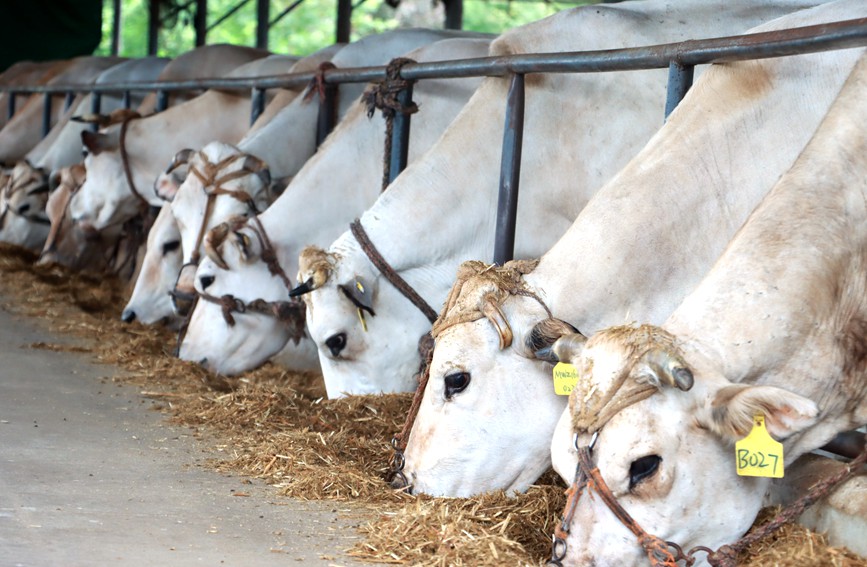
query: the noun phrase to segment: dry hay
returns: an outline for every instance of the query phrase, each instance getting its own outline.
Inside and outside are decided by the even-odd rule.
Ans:
[[[32,266],[35,256],[18,248],[0,245],[0,284],[9,312],[46,319],[50,329],[64,335],[62,343],[33,343],[30,348],[91,353],[97,361],[125,369],[110,379],[138,385],[142,394],[159,401],[158,407],[170,413],[172,421],[204,433],[222,457],[208,461],[217,470],[264,479],[291,498],[349,500],[366,509],[360,530],[366,537],[347,553],[365,561],[419,565],[535,565],[544,562],[550,552],[550,535],[564,505],[563,487],[551,472],[525,494],[510,499],[500,492],[470,499],[433,499],[425,496],[413,497],[388,489],[384,483],[390,454],[389,438],[401,428],[410,395],[363,396],[328,401],[319,375],[287,372],[270,364],[236,378],[215,377],[198,366],[174,358],[175,337],[163,328],[121,323],[118,318],[126,293],[116,280],[71,273],[61,268]],[[823,538],[799,526],[789,526],[753,546],[740,560],[743,565],[867,567],[867,562],[845,550],[828,547]]]

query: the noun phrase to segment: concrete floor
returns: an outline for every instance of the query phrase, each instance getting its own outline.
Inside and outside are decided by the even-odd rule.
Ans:
[[[114,368],[88,363],[87,356],[27,348],[30,343],[63,341],[0,309],[0,566],[78,567],[111,565],[157,566],[359,565],[341,554],[358,539],[343,503],[303,502],[278,497],[275,490],[260,483],[224,476],[201,467],[200,462],[213,456],[184,429],[168,425],[135,388],[118,385],[105,378]]]

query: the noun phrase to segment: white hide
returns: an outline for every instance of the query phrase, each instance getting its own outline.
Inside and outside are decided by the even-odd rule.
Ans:
[[[377,117],[368,120],[364,104],[357,102],[319,150],[298,173],[281,196],[260,218],[275,247],[280,264],[291,278],[298,272],[298,254],[306,244],[325,245],[341,233],[350,221],[374,201],[381,191],[382,168],[381,151],[384,141],[384,122]],[[181,358],[197,361],[207,359],[208,367],[223,374],[233,374],[258,366],[285,347],[293,351],[281,357],[294,369],[307,364],[319,366],[314,344],[305,338],[298,346],[291,342],[284,326],[273,319],[254,315],[238,316],[234,327],[227,326],[218,307],[199,301],[180,350]],[[230,237],[221,249],[229,270],[221,269],[209,259],[204,259],[199,268],[196,286],[201,291],[202,278],[213,278],[206,292],[218,296],[231,294],[247,301],[260,298],[270,301],[287,300],[287,291],[282,281],[270,275],[260,258],[255,236],[246,231],[254,245],[241,250],[236,237]],[[409,162],[417,159],[433,144],[479,84],[479,79],[421,81],[414,88],[414,98],[422,109],[412,117],[412,139],[409,150]],[[425,61],[478,56],[487,53],[487,40],[455,38],[437,42],[409,54],[420,61]],[[434,37],[454,37],[454,33],[438,32]]]
[[[824,116],[858,56],[856,49],[838,52],[713,66],[705,72],[652,141],[590,201],[567,233],[542,258],[536,270],[522,278],[528,290],[538,294],[556,316],[587,332],[637,319],[660,324],[707,271],[750,212],[795,159]],[[566,399],[553,394],[550,364],[536,359],[524,342],[534,338],[534,327],[548,317],[536,300],[514,295],[501,306],[515,336],[512,346],[500,351],[496,330],[484,319],[451,327],[437,337],[428,386],[406,450],[406,473],[415,491],[438,495],[465,496],[498,489],[521,492],[550,466],[549,441]],[[778,29],[863,16],[864,3],[853,2],[796,13],[760,29]],[[468,372],[472,378],[466,390],[446,402],[443,394],[445,377],[456,372]],[[792,4],[774,4],[781,13]]]
[[[152,324],[165,320],[176,320],[169,293],[174,287],[175,280],[182,264],[182,256],[180,244],[180,233],[170,206],[164,205],[157,216],[147,236],[147,248],[137,280],[131,296],[124,309],[121,317],[124,322],[138,321],[143,324]]]
[[[527,82],[524,137],[515,252],[517,258],[538,257],[563,234],[595,191],[633,156],[660,127],[667,74],[664,70],[601,73],[534,75]],[[442,304],[461,260],[493,257],[504,110],[509,78],[487,78],[463,112],[424,160],[410,167],[360,220],[383,258],[437,311]],[[306,324],[319,350],[328,396],[414,390],[419,362],[416,343],[431,328],[428,319],[380,274],[348,231],[328,249],[334,255],[333,268],[326,284],[305,296],[310,310]],[[647,45],[740,31],[782,10],[749,2],[679,2],[657,1],[575,8],[503,34],[491,47],[491,55],[603,49]],[[363,331],[354,306],[337,287],[351,284],[357,276],[368,282],[376,316],[367,318],[368,333]],[[342,336],[343,350],[329,347]]]
[[[209,90],[205,94],[156,114],[128,122],[125,145],[129,157],[132,178],[137,191],[153,206],[160,206],[164,203],[155,192],[153,183],[179,150],[189,147],[201,147],[214,140],[232,143],[240,139],[249,126],[250,110],[249,95]],[[134,217],[139,211],[139,201],[131,191],[123,168],[119,150],[119,126],[115,126],[85,141],[90,151],[85,159],[88,179],[71,201],[70,210],[75,222],[99,231]],[[266,75],[289,71],[291,58],[272,60],[267,66],[254,60],[233,70],[229,75],[244,76]]]
[[[688,549],[700,544],[715,549],[740,537],[754,521],[771,481],[737,475],[733,443],[750,431],[754,414],[763,414],[770,435],[783,442],[786,465],[838,434],[867,422],[867,376],[864,363],[867,341],[867,105],[867,55],[862,57],[810,143],[744,225],[709,274],[662,326],[601,331],[582,349],[571,349],[566,355],[582,372],[582,379],[605,384],[609,377],[630,371],[630,381],[639,376],[645,358],[625,346],[634,341],[638,349],[657,347],[664,333],[680,352],[661,347],[667,355],[675,354],[694,375],[695,385],[687,392],[664,386],[649,398],[621,410],[601,426],[593,454],[601,474],[626,510],[646,531]],[[581,498],[572,522],[565,565],[629,566],[646,564],[646,557],[624,526],[597,499]],[[562,477],[572,479],[575,461],[569,452],[572,436],[568,426],[560,428],[551,445]],[[659,465],[642,479],[629,478],[634,461],[659,457]],[[573,395],[569,405],[580,411],[582,402]],[[713,498],[694,498],[695,494],[714,494]]]

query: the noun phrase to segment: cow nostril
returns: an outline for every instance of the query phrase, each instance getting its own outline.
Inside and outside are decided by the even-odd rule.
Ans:
[[[127,323],[131,323],[136,319],[136,315],[135,310],[127,309],[123,311],[121,318],[123,322]]]
[[[20,214],[24,214],[30,210],[30,205],[29,203],[25,203],[21,205],[20,205],[18,209],[18,213]]]
[[[413,487],[409,483],[405,475],[401,472],[396,472],[389,483],[391,488],[397,490],[401,490],[408,494],[412,494]]]
[[[199,364],[202,366],[206,366],[208,361],[207,357],[200,359]]]

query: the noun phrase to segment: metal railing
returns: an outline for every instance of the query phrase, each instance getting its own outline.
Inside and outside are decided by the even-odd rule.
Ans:
[[[415,80],[493,76],[511,76],[506,112],[501,167],[494,258],[495,263],[502,264],[513,256],[523,130],[523,117],[525,98],[524,75],[535,73],[579,73],[669,68],[669,80],[664,114],[666,118],[691,87],[694,65],[776,57],[866,46],[867,42],[867,17],[845,21],[766,32],[632,48],[593,51],[516,55],[409,64],[401,68],[400,75],[403,79]],[[307,72],[251,78],[227,78],[174,81],[128,82],[96,85],[0,86],[0,91],[9,93],[9,115],[14,114],[16,95],[43,94],[45,98],[43,128],[50,124],[51,96],[82,93],[94,93],[92,111],[99,112],[100,94],[121,92],[128,108],[130,92],[157,92],[157,111],[166,109],[168,92],[195,89],[213,89],[233,91],[251,91],[251,120],[255,121],[264,108],[264,93],[267,89],[303,87],[316,78],[319,73]],[[320,100],[318,135],[320,141],[333,128],[335,120],[334,106],[336,91],[336,84],[378,82],[386,79],[386,66],[326,70],[322,74],[325,95]],[[393,128],[390,182],[405,167],[409,138],[410,116],[404,116]],[[411,88],[400,96],[407,102],[411,101]]]

